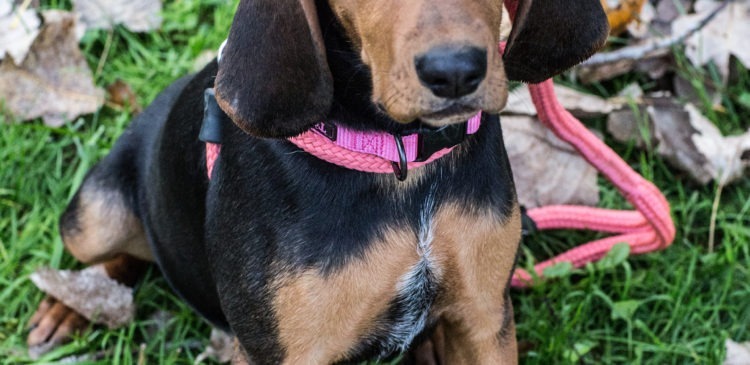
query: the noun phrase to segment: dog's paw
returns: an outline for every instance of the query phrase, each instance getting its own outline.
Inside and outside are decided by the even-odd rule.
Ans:
[[[83,316],[52,297],[48,296],[41,303],[29,322],[29,334],[27,338],[27,342],[29,349],[29,354],[33,359],[47,352],[70,339],[73,335],[78,333],[85,329],[89,326],[89,321]]]

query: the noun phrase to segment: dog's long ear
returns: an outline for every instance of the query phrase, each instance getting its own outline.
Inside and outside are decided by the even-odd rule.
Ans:
[[[226,45],[223,51],[215,84],[216,96],[220,106],[241,129],[250,134],[261,137],[287,137],[296,135],[313,125],[323,120],[331,105],[333,94],[332,77],[327,65],[326,57],[314,0],[242,0],[236,13]]]
[[[505,70],[509,79],[533,83],[541,82],[565,70],[586,59],[603,46],[609,31],[609,23],[599,0],[519,0],[512,30],[505,50],[504,59]]]

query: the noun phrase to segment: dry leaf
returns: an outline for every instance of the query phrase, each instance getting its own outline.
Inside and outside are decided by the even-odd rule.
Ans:
[[[672,80],[672,85],[675,95],[681,100],[690,102],[695,105],[699,105],[703,104],[705,99],[709,99],[714,106],[720,106],[723,95],[722,90],[719,90],[715,84],[706,78],[697,78],[689,79],[677,73]]]
[[[652,35],[651,26],[652,21],[656,18],[656,10],[650,2],[646,1],[642,6],[639,13],[635,15],[636,17],[635,21],[628,23],[626,28],[629,34],[635,39],[643,39],[648,38]]]
[[[740,343],[735,342],[729,339],[727,339],[725,343],[726,349],[726,357],[723,365],[750,365],[750,342]]]
[[[71,13],[53,10],[43,13],[45,24],[32,45],[29,53],[24,62],[17,66],[7,58],[0,63],[0,97],[6,108],[20,120],[27,120],[43,117],[46,125],[59,126],[66,120],[72,119],[80,115],[95,112],[104,103],[104,92],[93,84],[93,76],[78,46],[75,17]]]
[[[194,362],[195,365],[201,364],[207,359],[211,358],[220,363],[227,363],[231,361],[234,354],[234,336],[215,328],[212,328],[210,339],[210,343],[202,353],[197,356]]]
[[[602,5],[607,15],[611,30],[610,35],[617,35],[625,31],[629,24],[639,19],[639,15],[644,4],[645,0],[601,0]]]
[[[612,62],[593,66],[579,66],[576,70],[576,76],[582,83],[586,84],[608,80],[627,73],[633,70],[636,66],[638,62],[637,60],[627,59],[623,59]]]
[[[97,267],[90,267],[81,271],[57,270],[46,268],[39,269],[31,275],[31,279],[38,288],[68,306],[94,323],[104,324],[111,328],[117,328],[132,321],[135,309],[133,298],[132,289],[110,278]]]
[[[657,152],[675,166],[686,172],[699,183],[705,184],[712,180],[722,185],[730,183],[743,177],[750,164],[750,131],[742,135],[725,137],[713,123],[705,117],[691,104],[683,106],[669,98],[652,98],[645,101],[645,105],[641,106],[640,115],[648,115],[646,123],[639,125],[637,117],[629,109],[611,113],[608,122],[608,130],[618,141],[635,141],[640,146],[655,146]]]
[[[645,58],[637,61],[635,65],[635,70],[639,72],[647,74],[652,80],[658,80],[665,76],[669,71],[673,71],[675,66],[673,56],[671,53],[667,55],[659,57]]]
[[[162,6],[161,0],[73,0],[74,10],[81,15],[82,22],[86,25],[87,29],[110,29],[119,24],[123,24],[127,28],[135,32],[145,32],[157,29],[160,27],[162,20],[161,14]]]
[[[745,67],[750,67],[750,48],[747,43],[750,36],[750,1],[731,1],[712,21],[685,41],[686,47],[686,56],[695,66],[703,66],[713,61],[726,81],[728,77],[729,71],[730,55],[734,55]],[[695,13],[677,18],[672,24],[672,34],[680,33],[694,26],[725,1],[699,0],[694,5]]]
[[[107,87],[107,98],[108,106],[115,108],[123,109],[127,108],[131,111],[137,114],[143,110],[137,101],[137,97],[131,86],[122,80],[118,79]]]
[[[568,144],[562,141],[533,117],[523,116],[502,116],[502,124],[504,138],[511,164],[520,204],[528,208],[550,205],[570,204],[596,206],[599,200],[599,189],[597,183],[597,171]]]
[[[39,33],[39,29],[41,22],[35,10],[14,8],[14,3],[10,0],[0,0],[0,60],[3,60],[8,53],[17,64],[22,63],[26,56],[32,43]]]
[[[579,118],[591,118],[605,115],[620,107],[618,103],[613,103],[603,98],[590,94],[588,94],[560,85],[555,84],[554,90],[562,106],[572,114]],[[537,112],[532,102],[530,94],[527,85],[521,85],[509,94],[506,106],[503,110],[503,114],[512,114],[519,115],[536,116]]]
[[[660,0],[656,6],[655,13],[656,17],[651,22],[652,27],[655,34],[671,34],[671,28],[672,22],[680,16],[686,13],[687,9],[691,8],[692,2],[691,0]]]

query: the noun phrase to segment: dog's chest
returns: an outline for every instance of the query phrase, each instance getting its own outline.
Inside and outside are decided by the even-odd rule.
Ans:
[[[502,267],[502,261],[515,254],[515,247],[502,247],[507,232],[501,228],[507,226],[507,222],[493,214],[470,213],[456,205],[442,204],[438,207],[429,197],[420,210],[417,226],[386,228],[376,241],[369,244],[365,252],[334,271],[324,275],[313,269],[280,278],[275,285],[279,288],[273,304],[279,325],[281,341],[285,348],[295,348],[295,353],[315,349],[340,360],[352,358],[384,357],[404,351],[441,314],[481,291],[493,291],[484,280],[477,280],[477,274],[493,278],[492,267]],[[502,282],[495,281],[498,291],[502,291]]]

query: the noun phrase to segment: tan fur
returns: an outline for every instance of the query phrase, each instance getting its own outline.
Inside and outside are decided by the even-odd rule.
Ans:
[[[359,342],[361,337],[373,330],[375,318],[383,312],[396,294],[398,281],[419,260],[416,249],[417,241],[415,233],[410,230],[391,229],[386,232],[382,241],[373,243],[361,259],[355,259],[344,268],[324,278],[318,270],[309,270],[296,275],[277,278],[277,288],[274,304],[281,342],[287,353],[286,364],[329,364],[343,359],[348,351]]]
[[[324,60],[326,57],[324,50],[325,48],[323,37],[321,33],[317,12],[314,2],[314,0],[299,0],[308,23],[313,40],[315,43],[318,50],[320,50],[320,55]]]
[[[80,191],[77,210],[72,213],[76,215],[74,228],[63,226],[62,237],[66,247],[76,259],[86,264],[98,263],[111,258],[120,253],[125,253],[143,260],[153,261],[153,256],[147,243],[141,222],[126,206],[121,195],[117,192],[98,188],[94,182],[88,182]]]
[[[504,107],[507,97],[507,83],[501,57],[497,50],[502,10],[502,4],[500,0],[330,0],[329,2],[361,53],[362,60],[370,67],[373,80],[373,102],[383,105],[389,116],[401,122],[407,123],[419,118],[428,123],[437,126],[466,120],[480,109],[490,113],[498,112]],[[446,100],[436,97],[426,88],[420,84],[414,64],[415,57],[441,45],[469,45],[487,49],[488,59],[488,75],[477,91],[461,99],[460,104],[476,109],[465,115],[455,115],[449,119],[432,119],[428,116],[451,105]]]
[[[434,256],[444,271],[444,296],[439,298],[435,310],[440,313],[445,347],[437,352],[444,353],[446,364],[515,364],[517,360],[515,333],[512,320],[503,318],[505,313],[512,315],[512,311],[505,311],[505,287],[509,280],[521,234],[521,222],[519,208],[515,208],[507,221],[502,222],[492,213],[475,214],[458,205],[448,205],[441,208],[436,217],[435,243],[433,247]],[[509,328],[502,329],[504,319]],[[505,336],[499,336],[502,330]]]
[[[444,294],[440,296],[431,314],[433,318],[441,317],[439,337],[433,344],[449,364],[474,364],[479,363],[514,364],[517,356],[512,318],[504,319],[505,285],[508,281],[520,238],[520,214],[517,207],[505,221],[490,213],[482,214],[470,213],[455,205],[441,207],[434,219],[435,236],[432,247]],[[354,260],[341,270],[324,277],[315,269],[277,279],[274,309],[279,325],[280,338],[287,354],[286,363],[331,363],[342,359],[362,337],[376,329],[374,319],[385,310],[396,294],[397,283],[418,260],[416,235],[411,230],[389,230],[382,241],[373,243],[363,258]],[[502,329],[504,321],[509,324],[508,328]]]

